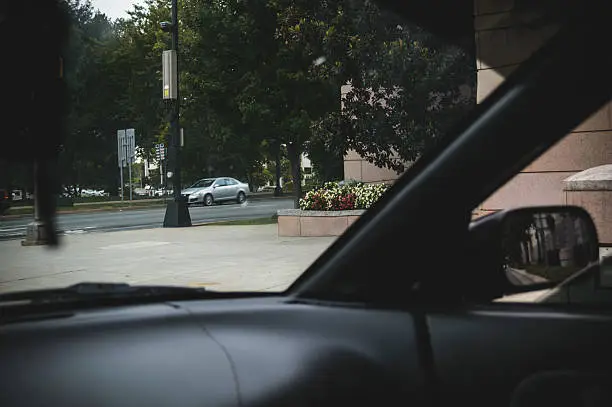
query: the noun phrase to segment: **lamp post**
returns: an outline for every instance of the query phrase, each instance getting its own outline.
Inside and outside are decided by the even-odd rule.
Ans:
[[[181,194],[181,164],[180,162],[181,150],[179,119],[180,107],[180,101],[178,85],[178,66],[177,55],[179,46],[178,41],[179,32],[178,31],[177,0],[172,0],[171,5],[171,22],[162,22],[161,26],[164,31],[171,32],[172,38],[171,50],[164,51],[162,59],[163,75],[163,98],[171,104],[169,156],[169,161],[167,178],[172,182],[173,190],[173,200],[168,201],[163,226],[166,227],[180,227],[191,226],[191,220],[187,204]]]
[[[275,145],[275,185],[274,196],[282,196],[282,189],[280,184],[281,172],[281,146],[280,142],[276,142]]]

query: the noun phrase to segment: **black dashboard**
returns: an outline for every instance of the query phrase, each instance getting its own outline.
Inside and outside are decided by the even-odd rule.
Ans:
[[[48,316],[41,320],[14,322],[0,327],[0,406],[148,406],[284,406],[394,403],[421,397],[423,384],[417,351],[414,320],[410,313],[404,312],[290,303],[280,296],[239,300],[211,300],[178,302],[81,311]]]

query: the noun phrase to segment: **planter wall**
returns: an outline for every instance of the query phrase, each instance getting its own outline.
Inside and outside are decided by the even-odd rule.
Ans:
[[[575,174],[565,179],[564,182],[565,204],[579,206],[587,210],[593,219],[596,227],[599,239],[600,245],[606,247],[612,247],[612,204],[612,165],[601,165],[603,166],[594,167]]]
[[[322,236],[339,236],[356,220],[366,211],[364,210],[334,211],[304,211],[297,209],[286,209],[277,211],[278,217],[278,236],[303,236],[307,237]]]

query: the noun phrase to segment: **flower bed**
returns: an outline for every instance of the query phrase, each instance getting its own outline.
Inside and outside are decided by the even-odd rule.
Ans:
[[[370,208],[384,193],[388,189],[388,185],[384,184],[367,184],[359,183],[347,184],[349,183],[342,184],[335,182],[328,182],[320,188],[312,190],[306,193],[304,198],[300,199],[300,210],[328,211],[363,210]]]
[[[300,209],[278,210],[278,236],[337,236],[341,234],[369,208],[377,201],[388,188],[386,184],[370,184],[356,183],[350,184],[326,183],[323,187],[307,192],[300,202]]]

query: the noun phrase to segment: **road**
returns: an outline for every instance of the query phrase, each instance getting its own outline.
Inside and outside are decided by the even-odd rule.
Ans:
[[[165,208],[145,209],[102,212],[75,213],[58,215],[58,229],[65,234],[74,234],[101,231],[111,231],[156,228],[162,226]],[[248,201],[243,204],[226,204],[207,207],[189,207],[193,225],[222,221],[260,218],[274,215],[278,209],[293,208],[293,199],[261,199]],[[25,236],[26,226],[33,219],[27,218],[0,220],[0,240],[17,239]]]

